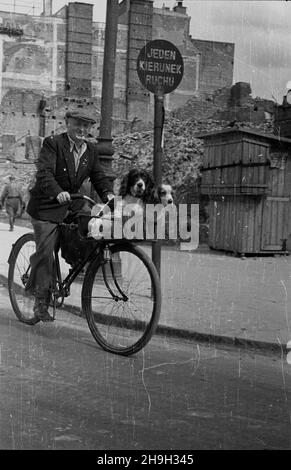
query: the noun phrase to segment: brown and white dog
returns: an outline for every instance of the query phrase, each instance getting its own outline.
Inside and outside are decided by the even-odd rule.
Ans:
[[[147,204],[161,204],[162,208],[164,208],[173,203],[173,191],[171,185],[167,184],[162,184],[159,186],[155,186],[153,179],[149,173],[146,170],[134,168],[129,171],[122,179],[119,192],[120,198],[117,198],[114,208],[114,219],[122,218],[123,222],[133,215],[139,217],[146,217],[145,208]],[[89,229],[90,234],[95,238],[97,236],[102,238],[99,229],[102,224],[105,230],[108,224],[108,231],[111,223],[110,210],[109,213],[100,219],[92,219]],[[97,213],[92,213],[93,216],[98,215],[100,208],[98,207]],[[159,214],[158,219],[162,216],[163,210]]]
[[[120,187],[119,194],[122,198],[122,209],[123,215],[131,215],[126,211],[128,206],[128,212],[136,211],[134,213],[142,213],[146,203],[151,203],[153,198],[153,193],[155,189],[154,182],[150,174],[146,170],[134,168],[129,171],[122,179]]]
[[[149,202],[150,197],[152,192],[154,188],[154,182],[150,174],[145,170],[141,169],[133,168],[123,177],[121,182],[119,194],[121,196],[124,198],[128,198],[129,195],[132,198],[139,199],[144,202]]]
[[[123,198],[125,204],[137,204],[143,207],[146,203],[157,204],[161,204],[165,207],[170,204],[173,204],[174,200],[173,187],[169,184],[162,183],[161,185],[156,186],[152,177],[146,170],[141,170],[134,168],[127,173],[123,178],[121,183],[119,195]]]
[[[160,203],[165,207],[169,205],[174,203],[174,193],[173,189],[171,185],[162,183],[162,184],[158,186],[154,189],[153,196],[153,201],[156,205]]]
[[[119,202],[119,206],[115,212],[115,217],[125,217],[124,221],[133,216],[143,218],[143,223],[149,233],[153,230],[156,222],[162,223],[165,219],[165,211],[167,207],[172,206],[174,202],[174,198],[172,186],[169,184],[162,183],[161,185],[155,185],[153,179],[147,171],[143,170],[139,170],[135,168],[129,171],[122,180],[119,195],[123,198]],[[149,205],[160,206],[156,213],[156,218],[152,219],[152,212],[150,208],[148,213],[145,206]]]

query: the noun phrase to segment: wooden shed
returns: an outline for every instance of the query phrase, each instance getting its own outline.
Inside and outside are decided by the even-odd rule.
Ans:
[[[291,188],[291,139],[281,138],[273,134],[266,134],[238,127],[234,127],[219,131],[195,136],[204,140],[205,150],[202,169],[201,188],[201,193],[209,196],[209,247],[216,249],[230,251],[238,254],[281,253],[287,253],[287,243],[291,230],[290,218],[291,214],[290,206]]]

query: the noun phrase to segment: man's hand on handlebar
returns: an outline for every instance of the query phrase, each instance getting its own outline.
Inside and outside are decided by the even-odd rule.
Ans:
[[[59,193],[56,198],[57,200],[60,204],[64,204],[69,202],[71,201],[71,197],[69,193],[70,192],[64,191],[60,193]]]
[[[70,195],[70,193],[66,191],[63,191],[56,196],[57,201],[61,204],[69,203],[70,202],[74,199],[84,199],[91,200],[92,203],[96,202],[95,201],[84,195],[80,194],[74,194]],[[107,204],[111,209],[111,206],[114,207],[114,200],[115,196],[113,193],[109,193],[106,195],[107,201],[104,203]]]

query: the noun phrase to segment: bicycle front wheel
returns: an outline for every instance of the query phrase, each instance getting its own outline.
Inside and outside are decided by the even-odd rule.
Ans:
[[[104,349],[110,352],[123,355],[130,355],[139,351],[148,343],[155,331],[159,320],[161,305],[161,290],[159,277],[155,267],[151,260],[143,250],[131,243],[123,242],[109,246],[109,255],[96,257],[89,266],[84,279],[82,291],[82,306],[91,332],[96,341]]]
[[[30,257],[35,251],[35,241],[33,233],[27,233],[18,239],[13,246],[9,259],[8,284],[9,295],[12,307],[17,317],[20,321],[30,325],[36,324],[39,320],[35,317],[33,312],[34,300],[34,296],[25,292],[25,286],[30,273]]]

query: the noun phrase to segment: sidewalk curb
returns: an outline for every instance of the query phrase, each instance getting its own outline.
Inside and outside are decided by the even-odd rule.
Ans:
[[[156,335],[166,336],[174,338],[178,338],[212,344],[212,345],[217,344],[230,346],[266,352],[276,353],[281,355],[287,353],[288,349],[286,344],[247,339],[247,338],[234,337],[209,333],[205,333],[159,324],[158,325],[155,334]],[[70,304],[65,304],[61,309],[80,317],[85,318],[80,308]],[[0,273],[0,283],[8,289],[8,278]]]

